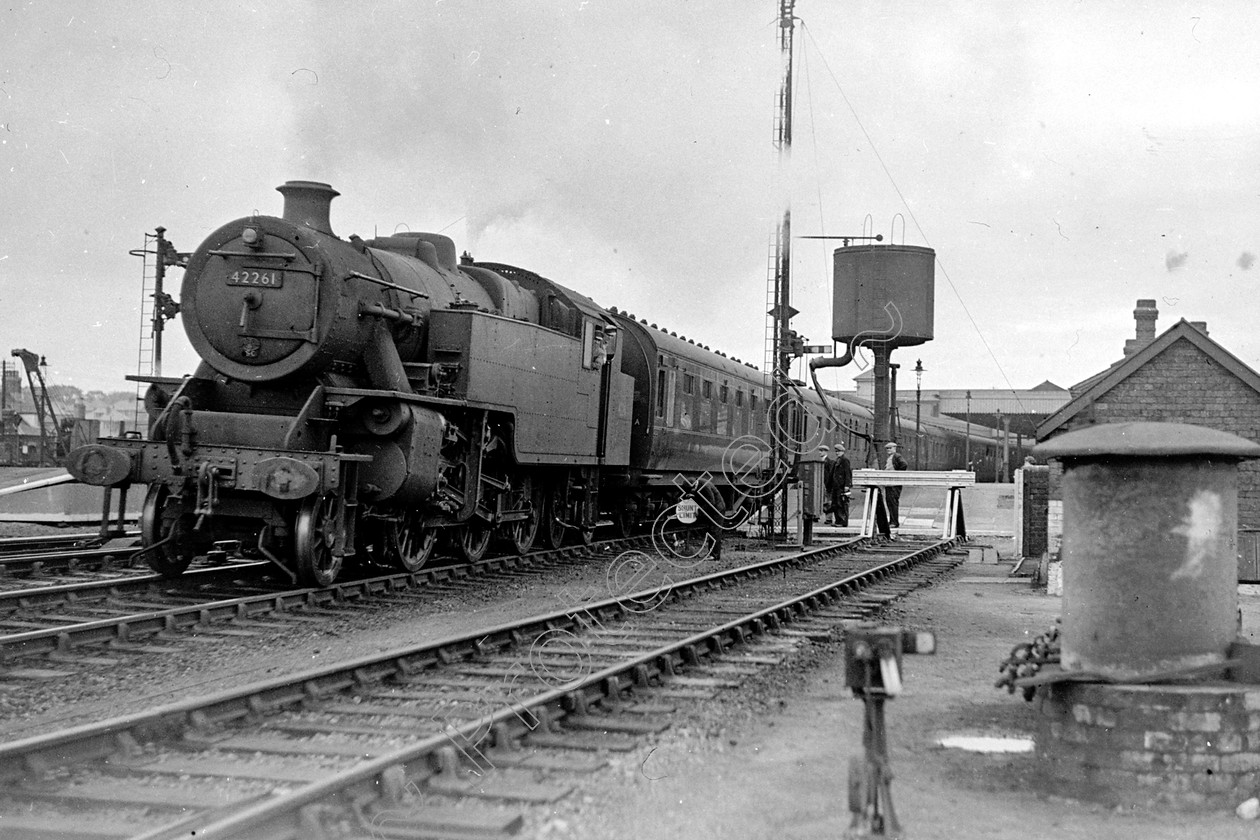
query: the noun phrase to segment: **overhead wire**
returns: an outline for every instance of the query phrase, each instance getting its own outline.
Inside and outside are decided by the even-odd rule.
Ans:
[[[800,78],[804,87],[808,114],[815,170],[820,173],[822,169],[818,156],[820,145],[818,141],[816,120],[808,51],[802,45]],[[872,442],[871,436],[860,431],[855,422],[841,423],[833,413],[827,394],[819,382],[817,370],[810,366],[809,371],[814,389],[818,395],[828,419],[833,427]],[[825,214],[820,178],[815,178],[819,231],[826,231]],[[823,265],[821,275],[825,278],[829,276],[829,268],[825,248],[821,253]],[[829,309],[834,306],[834,285],[828,284],[828,299]]]
[[[931,246],[931,242],[879,151],[877,145],[865,127],[856,109],[848,97],[808,26],[802,19],[801,26],[819,53],[822,63],[885,175],[924,242]],[[937,251],[935,261],[989,356],[1024,414],[1029,413],[962,296]]]

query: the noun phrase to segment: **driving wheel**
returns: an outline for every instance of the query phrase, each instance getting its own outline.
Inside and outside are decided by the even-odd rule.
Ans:
[[[562,518],[564,514],[564,490],[562,485],[558,485],[546,494],[544,510],[544,520],[540,524],[538,537],[544,549],[558,549],[563,545],[566,527]]]
[[[479,522],[475,523],[471,521],[457,528],[456,545],[462,557],[470,563],[474,563],[482,559],[487,552],[492,534],[494,528]]]
[[[388,537],[389,557],[392,564],[407,572],[415,572],[424,566],[432,556],[438,535],[437,529],[423,526],[421,515],[413,513],[407,513],[397,522],[390,523]]]
[[[527,518],[509,523],[503,528],[505,541],[512,550],[519,554],[527,552],[533,544],[538,532],[539,526],[540,499],[534,494],[532,481],[527,475],[518,479],[517,484],[509,496],[509,508],[516,510],[528,508],[530,512]]]

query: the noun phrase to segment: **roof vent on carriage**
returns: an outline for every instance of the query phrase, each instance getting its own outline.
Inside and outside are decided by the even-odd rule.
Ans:
[[[334,235],[330,223],[330,207],[332,199],[340,194],[328,184],[321,182],[294,180],[275,188],[284,196],[283,219],[294,224],[303,225],[329,235]]]

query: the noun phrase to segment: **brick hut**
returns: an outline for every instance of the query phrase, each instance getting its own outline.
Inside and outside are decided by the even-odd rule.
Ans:
[[[1125,343],[1123,359],[1071,388],[1072,399],[1037,427],[1038,442],[1094,424],[1148,421],[1186,423],[1229,432],[1260,443],[1260,375],[1211,338],[1204,323],[1181,320],[1160,335],[1154,334],[1158,313],[1154,300],[1142,299],[1135,308],[1136,336]],[[1260,460],[1240,464],[1238,494],[1239,580],[1260,582]],[[1051,497],[1057,500],[1061,467],[1052,464],[1050,477]]]

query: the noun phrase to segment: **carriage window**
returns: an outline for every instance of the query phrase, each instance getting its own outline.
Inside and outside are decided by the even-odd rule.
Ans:
[[[742,407],[744,403],[744,392],[741,390],[736,390],[736,398],[735,400],[736,406]]]
[[[656,417],[665,417],[666,399],[666,372],[664,368],[660,368],[658,371],[656,400]]]
[[[701,397],[699,401],[696,429],[704,431],[714,431],[716,413],[713,407],[713,382],[706,380],[702,380],[701,387]]]
[[[667,425],[673,425],[675,413],[676,375],[676,371],[671,369],[667,374],[666,397],[666,412],[665,416]]]
[[[720,393],[719,398],[722,403],[727,403],[729,396],[729,390],[728,386],[724,384],[725,385],[720,386]]]
[[[684,374],[683,379],[683,388],[684,394],[689,395],[694,394],[694,376],[690,374]]]

